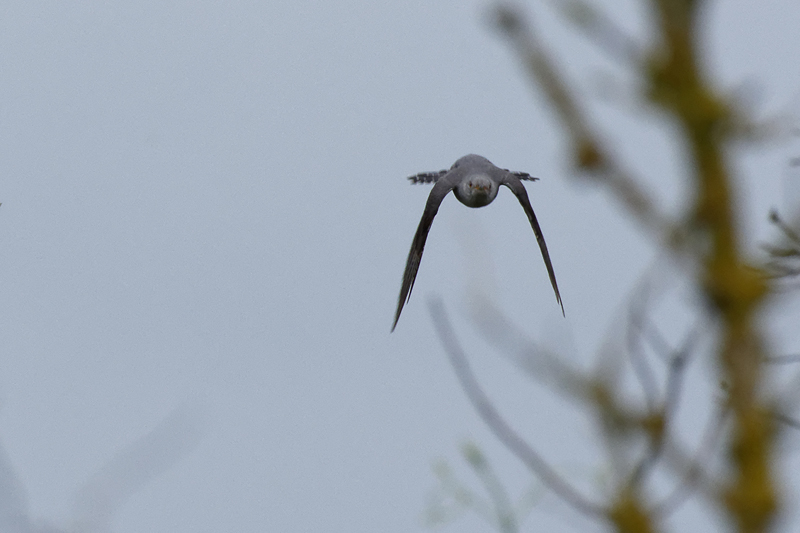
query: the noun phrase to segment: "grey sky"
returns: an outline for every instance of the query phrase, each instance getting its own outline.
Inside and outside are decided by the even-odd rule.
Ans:
[[[466,335],[465,296],[473,285],[486,289],[532,334],[568,347],[566,355],[587,363],[653,251],[595,188],[570,181],[559,132],[504,44],[486,28],[484,2],[292,2],[108,2],[6,1],[0,23],[0,331],[0,442],[26,493],[33,518],[67,525],[77,491],[94,473],[184,405],[202,405],[208,411],[201,442],[170,469],[135,492],[115,517],[114,532],[419,531],[425,496],[434,483],[430,461],[446,456],[456,463],[459,443],[472,438],[491,453],[515,490],[528,481],[478,421],[458,388],[430,324],[424,297],[438,292]],[[744,81],[756,82],[764,112],[797,103],[800,6],[790,0],[760,5],[738,1],[712,6],[708,49],[715,72],[731,91]],[[526,184],[557,274],[567,317],[562,320],[526,218],[509,190],[484,209],[469,210],[451,197],[444,201],[430,235],[413,295],[394,334],[389,333],[408,248],[429,191],[404,179],[413,173],[444,168],[466,153],[479,153],[501,167],[528,172],[542,181]],[[593,89],[598,73],[611,72],[628,81],[623,70],[592,50],[545,6],[537,5],[540,26],[620,145],[672,209],[680,209],[682,188],[667,130],[653,117],[648,132],[629,109],[600,102]],[[548,398],[492,355],[475,351],[491,391],[555,463],[589,486],[601,462],[587,455],[580,440],[588,434],[566,405],[535,409]],[[798,147],[782,145],[740,157],[750,174],[742,192],[754,238],[769,235],[764,220],[768,207],[786,203],[786,160]],[[531,523],[586,526],[551,497]],[[641,10],[628,1],[623,23],[638,35],[646,35]],[[466,523],[466,531],[487,531],[482,523]]]

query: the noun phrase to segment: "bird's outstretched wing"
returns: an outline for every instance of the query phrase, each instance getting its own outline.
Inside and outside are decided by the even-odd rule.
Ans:
[[[513,173],[509,173],[502,183],[512,191],[518,199],[526,214],[537,239],[543,258],[557,301],[562,309],[562,314],[564,314],[564,307],[560,295],[554,271],[551,262],[543,234],[531,205],[525,188],[519,179],[518,173]]]
[[[434,183],[437,181],[449,171],[447,170],[439,170],[441,171],[429,172],[424,172],[413,175],[407,178],[414,184],[423,183]]]
[[[418,271],[426,240],[434,218],[443,199],[454,187],[455,181],[451,179],[438,180],[444,174],[434,173],[426,173],[420,175],[437,175],[434,186],[430,193],[420,222],[413,240],[407,261],[392,330],[394,331],[405,303],[408,301]]]
[[[514,171],[510,171],[506,170],[511,175],[516,177],[521,180],[533,181],[537,181],[540,179],[539,178],[531,176],[530,174],[523,172]]]

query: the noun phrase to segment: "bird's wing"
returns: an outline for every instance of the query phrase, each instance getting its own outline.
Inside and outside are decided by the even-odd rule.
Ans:
[[[434,186],[429,195],[426,205],[411,246],[407,261],[392,330],[394,331],[403,307],[410,297],[421,259],[428,234],[434,218],[443,199],[454,187],[457,183],[454,175],[452,179],[437,179]]]
[[[508,173],[516,177],[521,180],[533,181],[537,181],[540,179],[539,178],[531,176],[530,174],[523,172],[514,171],[510,171],[506,170]]]
[[[434,183],[438,181],[441,177],[447,174],[448,170],[439,170],[441,171],[429,172],[425,172],[419,173],[407,178],[414,184],[423,183]]]
[[[525,188],[519,179],[516,173],[508,173],[506,177],[503,179],[502,184],[506,186],[515,194],[523,208],[529,220],[538,242],[548,274],[558,302],[562,309],[562,314],[564,314],[564,307],[560,295],[554,271],[551,262],[543,234],[531,205]]]

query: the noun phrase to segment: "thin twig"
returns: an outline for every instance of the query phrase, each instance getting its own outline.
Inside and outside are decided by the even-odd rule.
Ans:
[[[627,350],[634,374],[638,380],[643,393],[648,411],[651,415],[655,413],[658,394],[658,389],[655,376],[639,341],[642,335],[644,317],[648,298],[649,284],[643,283],[636,292],[638,297],[632,298],[628,316],[628,326],[626,332]]]
[[[770,212],[769,217],[771,222],[776,226],[783,232],[785,236],[795,243],[800,245],[800,235],[784,221],[776,209],[773,208]]]
[[[672,359],[668,372],[664,404],[664,412],[672,414],[677,410],[677,404],[679,400],[685,374],[685,367],[689,360],[691,354],[694,353],[694,347],[701,332],[700,327],[694,327],[687,335],[681,347]]]
[[[654,353],[657,354],[666,365],[672,365],[672,355],[674,351],[672,347],[665,337],[660,331],[657,326],[645,317],[643,320],[643,334],[647,339]]]

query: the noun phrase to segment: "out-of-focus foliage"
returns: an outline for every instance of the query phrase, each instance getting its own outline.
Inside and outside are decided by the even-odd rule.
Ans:
[[[772,354],[763,320],[769,294],[800,273],[800,234],[774,211],[769,218],[779,231],[779,241],[765,246],[767,257],[745,248],[742,224],[733,175],[741,174],[730,151],[744,143],[761,142],[775,131],[776,120],[757,122],[716,84],[700,57],[703,2],[698,0],[649,0],[652,39],[642,44],[630,37],[592,3],[581,0],[565,0],[556,4],[591,42],[628,68],[637,80],[637,98],[675,126],[676,139],[687,159],[685,180],[690,192],[685,210],[676,217],[661,211],[656,197],[612,150],[564,73],[524,12],[505,4],[494,8],[495,24],[518,57],[545,103],[553,110],[566,135],[576,175],[593,180],[679,268],[684,284],[694,289],[697,323],[684,332],[680,344],[668,343],[656,319],[649,315],[647,283],[634,293],[628,325],[624,359],[642,393],[638,404],[622,393],[620,364],[601,364],[596,374],[578,370],[525,336],[505,316],[487,304],[477,326],[498,349],[526,362],[535,378],[582,407],[595,421],[616,474],[611,496],[585,496],[554,470],[536,449],[536,443],[524,440],[484,394],[440,302],[431,302],[431,312],[437,331],[467,396],[490,429],[546,487],[577,510],[623,533],[646,533],[665,530],[668,517],[686,501],[693,498],[723,518],[730,531],[761,533],[775,529],[786,496],[778,480],[782,467],[776,444],[782,434],[799,427],[771,379],[766,365],[796,361]],[[707,411],[712,413],[694,451],[687,450],[674,427],[687,365],[703,341],[702,351],[713,359],[718,391]],[[671,492],[654,496],[651,484],[657,468],[667,468],[677,480]],[[484,481],[491,503],[481,502],[486,514],[508,508],[506,494]],[[636,439],[646,443],[642,454],[628,444]],[[500,531],[516,531],[498,518],[494,522]],[[478,474],[487,461],[469,462]],[[440,476],[442,487],[460,486]],[[454,500],[469,491],[449,490]],[[474,496],[460,502],[477,508]]]

